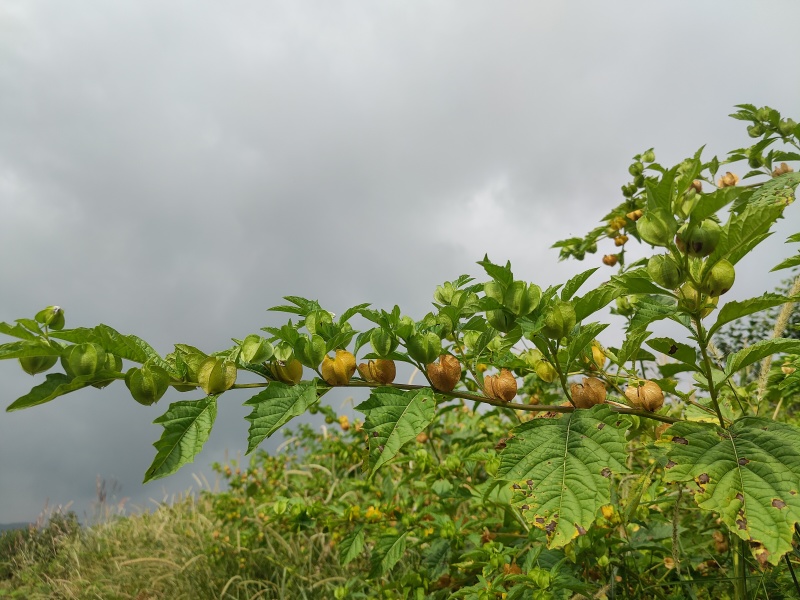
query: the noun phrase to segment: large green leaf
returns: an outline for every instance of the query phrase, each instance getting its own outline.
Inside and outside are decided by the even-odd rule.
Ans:
[[[592,268],[577,275],[570,279],[564,286],[561,292],[561,301],[567,301],[572,297],[588,278],[596,272],[599,268]]]
[[[652,322],[672,317],[678,313],[677,304],[675,300],[669,297],[663,296],[646,296],[637,300],[635,304],[635,313],[631,320],[628,328],[630,332],[640,329],[644,329]]]
[[[697,364],[697,352],[694,347],[678,342],[669,338],[661,337],[663,338],[653,338],[647,341],[648,345],[655,350],[673,358],[689,366],[694,370],[700,370]]]
[[[365,415],[364,429],[369,437],[369,468],[371,475],[381,466],[394,457],[404,445],[412,440],[432,422],[436,414],[436,403],[432,390],[425,388],[419,390],[403,391],[387,387],[374,388],[368,399],[354,408]]]
[[[379,538],[376,542],[371,559],[372,567],[370,573],[370,577],[375,578],[381,577],[387,574],[401,558],[405,551],[406,545],[406,538],[409,532],[405,532],[399,535],[386,535]]]
[[[616,285],[604,284],[589,292],[587,292],[584,296],[576,298],[573,302],[577,321],[580,322],[590,315],[606,306],[611,302],[626,292],[622,287]]]
[[[624,294],[653,294],[658,295],[665,294],[665,291],[654,283],[648,274],[646,268],[638,268],[626,272],[620,275],[611,277],[611,284],[616,286],[622,290]]]
[[[182,401],[170,404],[168,411],[153,421],[156,424],[162,424],[164,431],[160,439],[153,444],[158,452],[152,464],[146,472],[144,482],[170,475],[186,464],[194,461],[194,457],[199,453],[209,436],[217,414],[217,395],[211,395],[203,399],[194,401]]]
[[[63,350],[59,347],[48,345],[45,341],[33,340],[27,341],[12,342],[0,345],[0,360],[28,357],[51,356],[59,356]]]
[[[651,331],[639,329],[627,335],[620,349],[616,356],[616,361],[621,367],[629,360],[637,360],[642,343],[653,333]]]
[[[771,293],[765,293],[764,295],[742,301],[732,301],[728,302],[721,308],[716,321],[712,327],[708,330],[708,335],[711,336],[723,326],[728,323],[754,313],[786,303],[790,299],[782,295]]]
[[[356,558],[363,550],[365,543],[364,525],[360,524],[350,533],[343,538],[339,544],[339,559],[342,565],[346,565]]]
[[[124,378],[124,374],[111,371],[102,370],[93,374],[73,378],[63,373],[51,373],[46,375],[45,381],[34,387],[26,394],[20,397],[7,407],[6,411],[10,412],[46,403],[60,396],[86,387],[94,383],[107,382],[111,380]]]
[[[602,331],[608,327],[608,324],[596,323],[590,323],[585,325],[581,325],[579,332],[575,335],[569,337],[568,352],[568,365],[571,365],[574,360],[581,354]]]
[[[590,527],[600,507],[610,502],[610,483],[612,473],[626,473],[625,431],[630,423],[607,406],[599,405],[589,409],[580,409],[557,418],[538,418],[517,427],[502,453],[497,478],[515,484],[514,505],[521,508],[524,519],[546,532],[549,547],[561,547]]]
[[[698,506],[719,515],[734,534],[752,543],[757,558],[777,564],[782,555],[791,549],[794,524],[800,521],[800,429],[764,418],[745,417],[726,430],[712,425],[687,422],[673,424],[657,444],[668,449],[665,480],[689,483]]]
[[[38,336],[19,324],[13,325],[4,322],[0,322],[0,333],[27,340],[33,340],[38,339]]]
[[[761,341],[728,356],[725,367],[725,375],[729,377],[739,370],[764,358],[779,353],[790,353],[795,354],[800,353],[800,340],[783,338],[776,338]]]
[[[248,437],[248,454],[254,450],[263,440],[270,436],[291,419],[304,413],[309,407],[317,402],[320,397],[317,393],[317,379],[309,381],[303,381],[294,386],[275,381],[271,382],[267,388],[246,401],[245,405],[254,406],[253,410],[245,419],[250,422]]]

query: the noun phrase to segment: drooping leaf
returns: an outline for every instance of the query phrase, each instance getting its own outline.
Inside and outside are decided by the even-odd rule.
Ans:
[[[576,314],[576,318],[578,322],[583,320],[590,315],[606,306],[618,297],[625,293],[623,289],[618,286],[607,284],[603,284],[597,288],[574,300],[573,304]]]
[[[768,356],[779,353],[800,353],[800,340],[783,338],[776,338],[760,341],[728,356],[725,368],[725,376],[729,377],[736,372],[749,365],[757,362]]]
[[[45,381],[34,387],[26,394],[20,397],[7,407],[6,411],[10,412],[39,405],[50,401],[60,396],[86,387],[96,382],[107,381],[124,377],[121,373],[117,373],[113,371],[100,371],[93,374],[73,378],[63,373],[50,373],[46,375]]]
[[[518,426],[502,453],[497,478],[515,484],[514,505],[522,510],[523,519],[546,532],[549,547],[561,547],[589,528],[601,506],[610,502],[610,482],[612,473],[627,473],[625,431],[629,425],[628,421],[603,404],[589,409],[581,409],[554,419],[535,419]]]
[[[184,465],[193,462],[195,457],[201,450],[209,436],[217,414],[217,397],[213,395],[196,401],[181,401],[170,404],[167,412],[153,421],[154,424],[160,424],[164,429],[161,438],[153,444],[157,451],[157,455],[146,473],[144,482],[164,477],[174,473]]]
[[[368,399],[354,408],[365,415],[364,429],[369,437],[369,470],[371,474],[396,455],[403,446],[412,440],[432,422],[436,413],[435,399],[432,390],[426,388],[418,390],[403,391],[387,387],[374,388]]]
[[[581,326],[578,334],[569,338],[568,353],[568,365],[572,363],[601,332],[608,327],[608,324],[596,323],[590,323]]]
[[[561,292],[561,301],[568,301],[572,297],[588,278],[596,272],[599,268],[592,268],[573,277],[565,284]]]
[[[351,532],[344,537],[339,544],[339,558],[342,565],[344,566],[348,564],[353,560],[360,555],[363,550],[365,543],[364,525],[360,524]]]
[[[762,546],[753,546],[758,559],[777,564],[782,555],[790,550],[794,524],[800,521],[800,428],[759,417],[744,417],[727,430],[707,424],[684,422],[673,424],[657,444],[668,449],[665,480],[689,483],[699,508],[719,514],[731,531],[743,539]]]
[[[726,303],[720,310],[715,323],[708,331],[709,338],[711,336],[723,326],[728,323],[749,315],[786,303],[790,299],[782,295],[773,293],[766,293],[761,296],[741,301],[731,301]]]
[[[11,325],[4,322],[0,322],[0,333],[26,340],[33,340],[38,339],[38,336],[19,324]]]
[[[627,335],[617,355],[617,363],[621,366],[630,360],[634,361],[638,359],[642,343],[653,333],[649,331],[640,329],[632,332]]]
[[[251,452],[265,439],[270,436],[291,419],[304,413],[308,408],[319,400],[319,396],[317,392],[317,380],[303,381],[294,386],[275,381],[271,382],[267,388],[246,401],[244,405],[253,406],[253,410],[245,419],[250,422],[247,455]]]
[[[738,187],[734,187],[719,188],[711,193],[703,195],[700,202],[693,208],[691,216],[694,222],[699,222],[715,214],[722,208],[736,199],[741,194],[745,191],[745,188]]]
[[[371,561],[372,565],[370,573],[370,577],[375,578],[381,577],[387,574],[401,558],[405,551],[408,532],[405,532],[399,535],[386,535],[379,538],[376,543],[373,552]]]
[[[770,270],[770,272],[786,269],[792,268],[800,265],[800,254],[791,257],[786,259],[781,262]]]

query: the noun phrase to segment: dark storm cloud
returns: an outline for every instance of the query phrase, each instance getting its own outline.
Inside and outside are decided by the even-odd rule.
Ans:
[[[87,326],[102,321],[151,341],[163,353],[180,341],[215,350],[279,317],[263,312],[287,293],[316,297],[335,312],[365,300],[387,308],[396,301],[414,317],[426,313],[434,285],[464,272],[481,275],[474,263],[486,252],[496,261],[511,259],[516,272],[545,286],[596,264],[556,263],[553,241],[588,230],[617,199],[632,155],[653,145],[663,160],[676,162],[709,140],[711,154],[745,142],[743,128],[723,116],[738,102],[769,103],[789,113],[800,104],[800,84],[782,66],[795,49],[796,3],[770,3],[771,11],[746,3],[727,3],[723,15],[713,3],[644,3],[290,2],[12,2],[0,6],[0,276],[4,283],[0,319],[10,321],[56,302],[66,308],[68,325]],[[141,488],[138,484],[154,453],[149,443],[161,434],[150,422],[165,408],[140,408],[118,383],[104,392],[87,390],[36,409],[0,416],[0,521],[33,519],[46,498],[86,509],[98,474],[118,479],[137,505],[193,484],[190,473],[245,448],[244,396],[224,396],[215,431],[198,461],[173,478]],[[8,363],[2,365],[6,405],[27,390],[33,381]],[[776,281],[755,273],[753,287]]]

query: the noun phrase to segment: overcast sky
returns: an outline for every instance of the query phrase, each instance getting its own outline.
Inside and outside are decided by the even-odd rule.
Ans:
[[[797,26],[800,10],[798,2],[455,2],[142,1],[0,0],[0,320],[9,322],[55,303],[65,308],[68,328],[106,323],[125,333],[136,333],[166,354],[177,341],[214,351],[283,317],[264,313],[288,293],[317,298],[334,313],[364,301],[389,309],[395,302],[417,319],[427,312],[435,285],[464,273],[481,274],[475,263],[486,253],[495,261],[510,259],[517,275],[546,286],[599,263],[602,251],[583,263],[559,263],[552,242],[590,229],[620,197],[631,156],[654,145],[659,161],[674,163],[707,142],[708,156],[749,143],[743,124],[726,117],[737,103],[769,104],[800,121]],[[215,430],[196,462],[169,479],[141,486],[162,429],[151,422],[173,401],[198,397],[171,392],[154,408],[133,403],[122,383],[101,391],[87,389],[26,411],[0,414],[0,522],[34,520],[46,501],[89,511],[98,475],[119,481],[131,505],[144,507],[193,485],[192,472],[212,477],[208,465],[246,449],[245,391],[223,396]],[[758,294],[781,279],[765,272],[793,250],[781,244],[800,222],[793,206],[760,259],[743,261],[733,298]],[[37,383],[9,360],[0,364],[4,407]],[[612,273],[607,268],[592,280],[595,285]]]

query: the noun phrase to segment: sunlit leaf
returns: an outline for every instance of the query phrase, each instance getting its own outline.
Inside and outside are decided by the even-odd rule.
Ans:
[[[244,404],[248,406],[253,406],[253,410],[245,419],[250,422],[247,454],[251,452],[265,439],[273,434],[291,419],[304,413],[308,408],[319,400],[317,392],[317,380],[303,381],[294,386],[275,381],[271,382],[267,388],[249,399]]]

